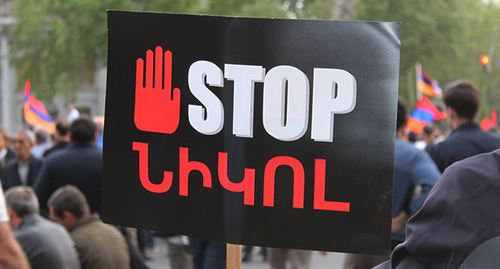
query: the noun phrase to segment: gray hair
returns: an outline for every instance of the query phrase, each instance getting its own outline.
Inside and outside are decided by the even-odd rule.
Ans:
[[[17,186],[9,189],[5,192],[5,197],[7,206],[11,207],[17,215],[18,217],[23,218],[28,214],[37,213],[39,212],[39,206],[38,199],[32,188],[28,186]]]
[[[29,143],[30,142],[33,146],[35,143],[35,136],[34,132],[28,129],[24,129],[19,131],[16,133],[21,133],[25,134],[25,136]]]

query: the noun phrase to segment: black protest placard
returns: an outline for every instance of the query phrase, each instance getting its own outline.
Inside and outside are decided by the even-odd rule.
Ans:
[[[104,147],[103,218],[106,222],[238,244],[375,254],[389,254],[397,94],[399,71],[400,23],[260,19],[109,11],[108,16],[109,40]]]

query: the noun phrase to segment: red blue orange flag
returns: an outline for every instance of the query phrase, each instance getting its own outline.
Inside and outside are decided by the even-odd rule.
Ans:
[[[426,125],[434,122],[435,121],[441,120],[446,118],[446,114],[438,109],[436,107],[427,97],[423,96],[417,103],[408,120],[407,127],[410,130],[415,133],[421,133]]]
[[[436,80],[432,78],[423,71],[420,64],[417,64],[417,89],[425,95],[433,97],[440,98],[442,97],[442,90],[439,84]]]
[[[55,125],[54,121],[48,112],[43,104],[30,93],[31,81],[28,79],[25,86],[24,93],[24,115],[26,122],[36,127],[46,129],[50,133],[54,133],[55,129]]]

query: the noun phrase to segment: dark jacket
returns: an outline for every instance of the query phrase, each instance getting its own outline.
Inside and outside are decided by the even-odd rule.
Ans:
[[[495,135],[484,131],[474,122],[468,122],[457,127],[448,138],[432,147],[430,151],[430,155],[442,173],[449,166],[455,162],[473,156],[483,153],[491,152],[500,148],[500,136]]]
[[[4,158],[0,163],[0,169],[5,167],[10,160],[15,158],[16,156],[14,152],[9,148],[7,148],[7,152]]]
[[[12,187],[22,185],[19,175],[18,171],[18,167],[19,159],[16,157],[8,162],[8,163],[4,168],[0,176],[2,184],[4,191]],[[44,161],[36,158],[32,156],[29,161],[29,169],[27,182],[27,186],[33,186],[36,179],[43,165]]]
[[[47,220],[36,214],[31,214],[24,217],[22,222],[14,233],[14,235],[19,242],[27,256],[32,268],[33,269],[58,269],[62,268],[69,269],[80,269],[80,263],[75,245],[67,231],[63,226]]]
[[[70,184],[75,186],[80,189],[85,196],[89,204],[91,212],[102,214],[102,171],[103,167],[102,156],[102,151],[91,142],[87,143],[79,144],[71,143],[65,148],[52,153],[46,160],[44,165],[33,187],[39,199],[42,214],[46,215],[48,211],[46,203],[53,192],[60,187]]]
[[[498,252],[500,244],[500,149],[492,153],[482,154],[456,163],[449,167],[431,191],[421,210],[412,217],[407,224],[407,241],[395,248],[390,261],[375,268],[378,269],[398,268],[405,269],[420,269],[446,268],[450,269],[481,268],[500,268],[500,256]]]
[[[66,148],[68,146],[69,142],[67,141],[60,141],[55,144],[55,145],[48,149],[43,153],[43,156],[45,159],[48,155],[57,150]]]

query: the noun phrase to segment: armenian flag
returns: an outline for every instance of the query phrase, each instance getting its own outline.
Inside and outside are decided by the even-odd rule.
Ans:
[[[432,78],[423,71],[420,64],[417,64],[416,70],[417,72],[417,89],[425,95],[433,97],[440,98],[442,97],[442,90],[439,84],[436,80]]]
[[[55,125],[54,121],[51,117],[43,104],[30,93],[31,81],[28,79],[25,86],[24,93],[24,117],[27,123],[37,127],[46,129],[50,133],[54,133],[55,129]]]
[[[438,109],[436,107],[427,97],[423,96],[417,103],[408,120],[407,127],[410,130],[415,133],[421,133],[426,125],[435,121],[441,120],[446,118],[446,114]]]

